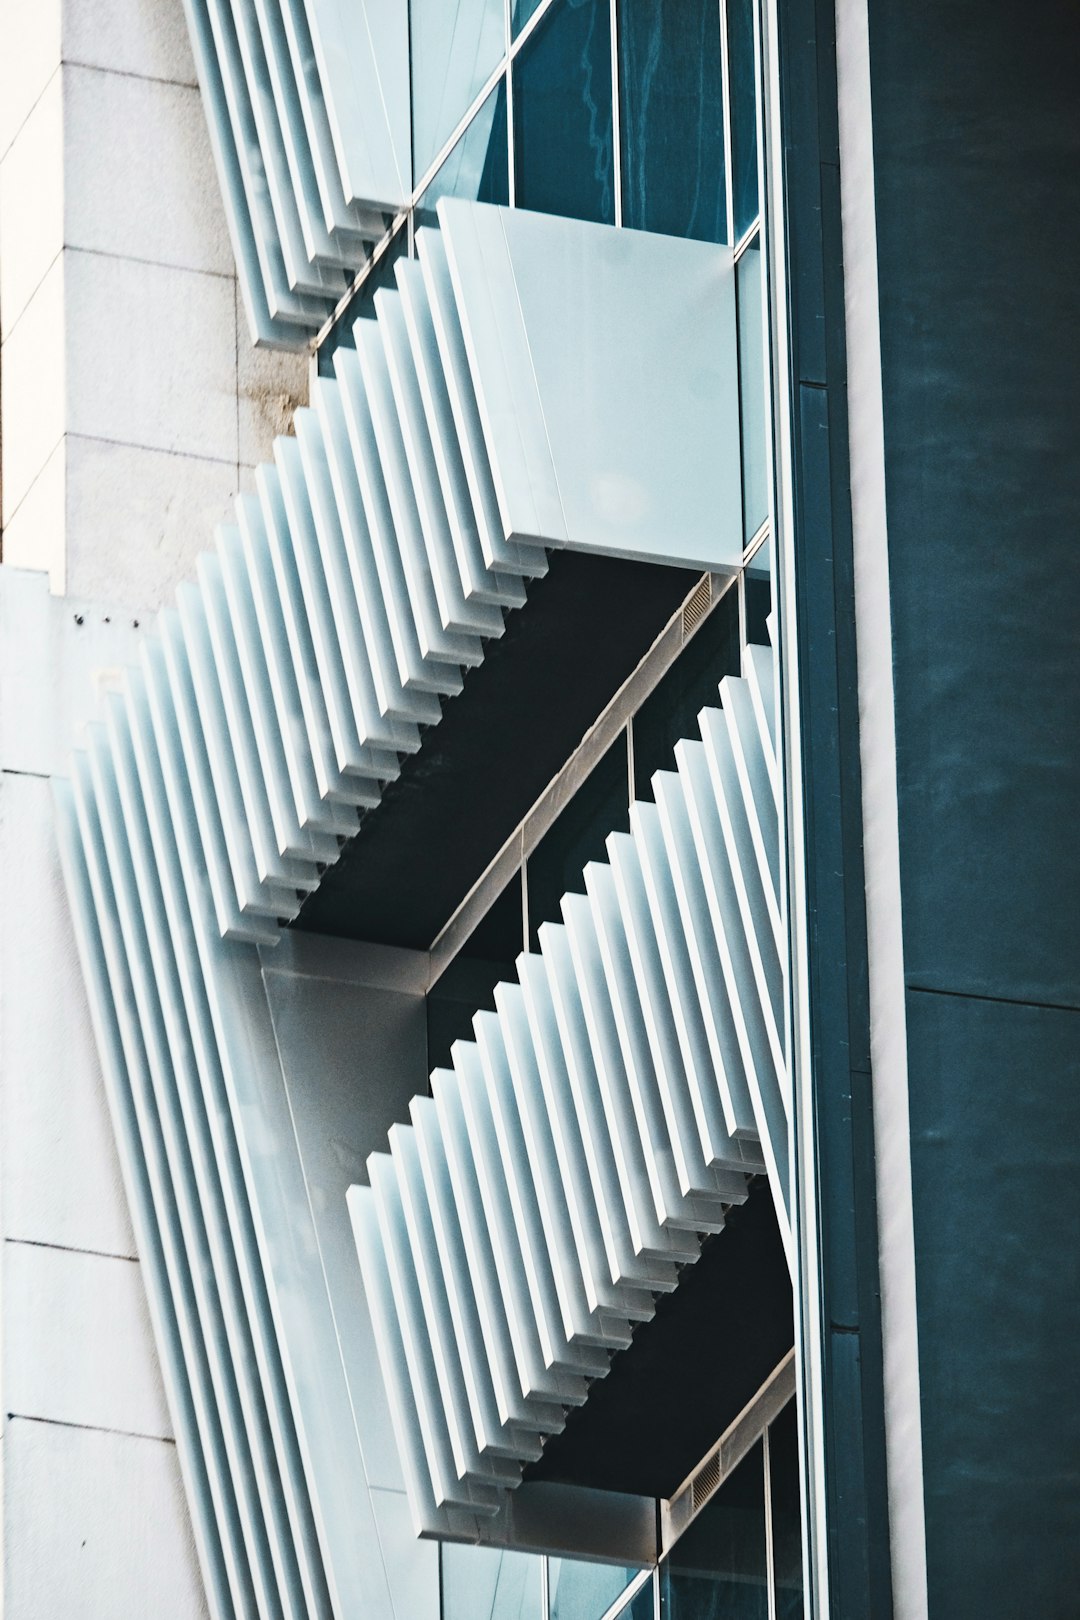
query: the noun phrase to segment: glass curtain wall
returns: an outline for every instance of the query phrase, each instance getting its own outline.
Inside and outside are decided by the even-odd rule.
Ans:
[[[328,372],[335,347],[351,344],[354,321],[373,314],[373,292],[392,277],[392,260],[413,250],[416,231],[433,225],[439,198],[458,197],[730,245],[739,260],[737,279],[747,538],[759,531],[768,511],[763,335],[764,277],[760,247],[760,103],[755,0],[410,0],[414,192],[318,344],[319,371]]]
[[[352,342],[352,325],[372,313],[374,289],[392,280],[394,259],[414,252],[416,232],[436,226],[435,205],[442,196],[482,201],[726,245],[735,258],[746,567],[702,627],[497,900],[428,999],[431,1063],[470,1025],[522,948],[535,948],[539,924],[557,918],[561,895],[582,888],[583,866],[603,857],[606,836],[627,827],[630,800],[652,797],[651,774],[669,765],[677,739],[695,735],[697,710],[713,701],[722,675],[739,672],[742,646],[768,638],[771,487],[766,267],[762,235],[762,101],[759,0],[410,0],[414,191],[410,206],[397,218],[320,344],[319,367],[327,370],[336,344]],[[802,1533],[795,1403],[791,1402],[654,1571],[449,1544],[441,1548],[443,1620],[792,1620],[803,1612]]]

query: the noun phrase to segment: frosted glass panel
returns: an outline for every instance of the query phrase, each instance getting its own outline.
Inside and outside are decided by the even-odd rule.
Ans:
[[[762,262],[759,237],[743,253],[736,266],[738,316],[744,536],[748,542],[768,516],[768,471],[766,438]]]
[[[551,1558],[549,1562],[549,1620],[600,1620],[638,1573],[637,1569],[571,1560]]]
[[[410,0],[413,119],[413,173],[418,183],[505,54],[503,0]]]
[[[496,89],[491,93],[443,163],[418,201],[415,222],[417,227],[436,224],[435,206],[441,197],[453,197],[504,205],[508,200],[508,165],[505,82],[501,80]]]
[[[448,1543],[441,1548],[442,1598],[442,1620],[542,1620],[542,1558],[517,1552]]]

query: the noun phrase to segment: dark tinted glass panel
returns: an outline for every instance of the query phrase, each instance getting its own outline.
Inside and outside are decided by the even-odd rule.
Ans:
[[[513,0],[512,11],[512,32],[515,39],[538,7],[540,0]]]
[[[522,902],[520,876],[516,874],[450,965],[429,992],[427,999],[428,1069],[450,1064],[450,1048],[456,1039],[472,1039],[472,1017],[477,1010],[494,1010],[494,988],[498,983],[516,979],[515,961],[524,946]]]
[[[516,202],[519,207],[605,223],[614,222],[610,16],[607,0],[561,0],[542,22],[514,64],[514,122],[516,153]]]
[[[718,685],[723,676],[740,672],[740,645],[737,590],[732,586],[637,713],[633,720],[635,797],[652,801],[651,777],[656,770],[674,768],[674,747],[681,738],[700,738],[697,715],[704,706],[720,707]]]
[[[503,0],[458,0],[452,5],[445,0],[410,0],[410,61],[412,78],[413,170],[416,180],[421,178],[463,117],[504,54],[505,30]]]
[[[769,644],[767,620],[771,609],[771,583],[767,577],[755,577],[748,572],[745,581],[745,638],[748,644],[765,646]],[[759,550],[755,558],[762,554]]]
[[[773,1551],[777,1620],[801,1620],[803,1613],[803,1574],[797,1417],[796,1404],[793,1399],[769,1429],[769,1447],[773,1526]]]
[[[526,862],[531,943],[535,949],[537,928],[545,921],[561,921],[560,900],[566,892],[585,893],[583,869],[592,860],[606,860],[605,841],[610,832],[629,830],[629,802],[628,765],[625,738],[621,737],[595,767]]]
[[[720,11],[717,0],[620,0],[618,11],[623,222],[626,226],[717,242],[727,241],[727,215],[724,166],[724,122]]]
[[[753,0],[728,0],[728,32],[732,139],[732,180],[736,241],[746,232],[758,213],[758,187],[756,77]]]
[[[744,522],[744,537],[748,542],[768,516],[768,461],[767,457],[762,264],[759,237],[742,252],[736,267],[736,289],[738,312],[739,375]]]
[[[418,226],[435,224],[435,205],[441,197],[448,196],[504,205],[508,202],[508,165],[505,81],[500,81],[451,152],[418,202],[415,219]]]
[[[763,1456],[760,1441],[676,1544],[663,1567],[661,1612],[666,1620],[768,1620],[768,1603]]]

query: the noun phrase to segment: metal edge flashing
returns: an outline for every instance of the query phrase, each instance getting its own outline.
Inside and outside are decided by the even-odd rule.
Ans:
[[[884,1429],[874,1135],[872,1114],[866,929],[847,428],[844,309],[833,7],[825,0],[761,0],[761,24],[765,63],[764,159],[767,170],[767,250],[770,267],[776,551],[779,600],[788,869],[785,893],[791,956],[788,1022],[793,1084],[794,1215],[798,1260],[796,1311],[808,1614],[819,1617],[892,1613]]]

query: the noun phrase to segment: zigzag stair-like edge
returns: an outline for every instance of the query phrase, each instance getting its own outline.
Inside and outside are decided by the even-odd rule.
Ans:
[[[775,683],[770,649],[749,647],[742,676],[720,682],[721,707],[701,711],[698,738],[679,743],[673,768],[653,776],[654,801],[632,804],[630,832],[607,838],[607,860],[585,868],[585,893],[564,896],[561,921],[540,926],[537,950],[519,957],[516,980],[497,985],[494,1011],[475,1015],[472,1040],[455,1042],[449,1067],[433,1071],[431,1088],[368,1163],[369,1185],[349,1189],[350,1213],[417,1533],[479,1540],[547,1436],[556,1432],[652,1309],[747,1192],[749,1177],[767,1175],[790,1261],[789,1089],[783,1050],[784,957],[773,918],[781,912]]]

